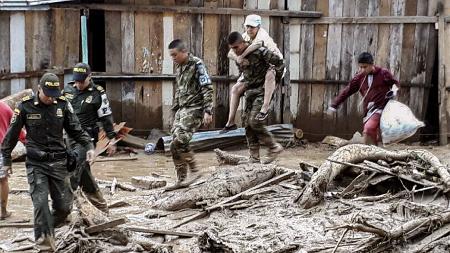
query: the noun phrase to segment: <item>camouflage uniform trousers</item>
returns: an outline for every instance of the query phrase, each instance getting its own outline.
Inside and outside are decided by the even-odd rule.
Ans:
[[[34,209],[34,229],[35,239],[37,240],[42,237],[54,237],[54,227],[62,224],[72,209],[73,195],[69,183],[69,175],[66,166],[66,159],[61,159],[53,161],[41,161],[30,159],[28,156],[26,163],[26,167],[27,177],[30,188],[30,193]],[[49,192],[52,200],[52,212],[50,212],[48,201],[48,196]]]
[[[270,150],[276,149],[279,144],[274,140],[272,135],[267,129],[263,121],[258,120],[254,117],[259,113],[264,102],[264,92],[256,92],[253,90],[249,90],[246,92],[245,109],[242,118],[243,125],[245,128],[245,132],[250,155],[250,160],[255,162],[259,162],[260,158],[260,143],[268,147],[270,154]]]
[[[98,209],[106,213],[110,212],[109,211],[106,200],[105,200],[93,175],[89,164],[86,160],[86,154],[87,150],[80,144],[76,143],[70,139],[72,151],[77,154],[77,169],[70,173],[71,175],[70,179],[72,190],[75,191],[79,186],[85,194],[88,200]]]
[[[203,118],[203,110],[198,107],[182,107],[175,113],[175,118],[171,132],[173,139],[170,145],[170,148],[177,175],[177,178],[180,182],[185,180],[187,175],[187,171],[188,167],[191,172],[197,172],[194,156],[189,144],[193,135],[198,129],[201,126]]]

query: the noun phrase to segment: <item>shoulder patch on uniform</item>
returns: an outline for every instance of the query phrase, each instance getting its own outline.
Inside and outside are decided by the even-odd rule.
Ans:
[[[32,97],[30,96],[24,96],[22,99],[22,101],[27,101],[32,99]]]
[[[97,85],[96,88],[98,91],[103,92],[104,90],[102,86]]]
[[[20,110],[17,108],[14,109],[14,114],[20,114]]]
[[[65,102],[66,98],[65,96],[61,96],[57,98],[61,99],[59,100],[64,100]]]

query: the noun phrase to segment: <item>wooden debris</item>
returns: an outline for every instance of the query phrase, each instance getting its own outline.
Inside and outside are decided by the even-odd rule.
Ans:
[[[167,230],[161,230],[151,229],[140,227],[126,227],[124,228],[130,231],[145,233],[157,234],[164,235],[171,235],[183,237],[197,237],[200,235],[196,233],[186,232],[182,232]]]
[[[121,201],[117,201],[110,204],[108,206],[109,209],[121,207],[128,206],[129,206],[131,205],[127,202],[120,200]]]
[[[326,136],[322,141],[323,144],[327,144],[336,147],[341,147],[346,145],[349,144],[349,141],[338,137],[332,136]]]
[[[137,190],[136,187],[133,186],[125,183],[116,182],[116,187],[122,190],[133,192]],[[111,181],[96,179],[96,180],[99,184],[103,184],[107,187],[111,188],[112,184],[112,181]]]
[[[281,181],[285,180],[295,174],[293,170],[289,172],[285,173],[276,177],[270,179],[253,187],[226,199],[212,206],[207,208],[203,211],[184,220],[174,226],[174,228],[178,227],[196,219],[205,216],[210,212],[220,208],[225,204],[238,199],[245,194],[254,190],[265,187],[269,185],[277,183]]]
[[[22,101],[22,98],[26,96],[31,96],[33,91],[31,90],[33,89],[26,89],[21,91],[3,98],[0,100],[6,103],[12,110],[14,110],[17,104]]]
[[[272,187],[265,187],[263,188],[257,189],[246,193],[241,196],[242,199],[249,199],[254,196],[256,195],[260,195],[270,193],[275,192],[275,189]]]
[[[131,157],[106,157],[98,158],[97,157],[96,162],[102,162],[119,161],[128,161],[137,160],[138,158],[137,156],[133,156]]]
[[[219,163],[220,164],[237,165],[243,163],[248,163],[248,157],[229,153],[216,148],[214,151],[216,153],[216,157]]]
[[[319,168],[319,167],[311,163],[304,161],[300,161],[299,166],[300,164],[300,168],[304,171],[309,171],[314,172],[318,170]]]
[[[127,220],[126,218],[120,218],[110,221],[106,222],[101,224],[88,227],[85,231],[89,234],[96,233],[106,230],[106,229],[115,227],[119,225],[124,224],[128,221]]]
[[[302,187],[295,185],[283,182],[280,182],[279,185],[285,188],[295,190],[301,190],[302,188]]]
[[[151,176],[136,176],[131,178],[131,184],[135,187],[141,188],[146,190],[158,188],[166,186],[167,182],[167,181],[160,178],[158,178]]]
[[[114,195],[115,193],[116,188],[117,184],[117,180],[115,176],[114,178],[111,185],[111,195]]]
[[[34,224],[32,223],[0,223],[0,228],[33,228],[34,226]]]
[[[375,196],[367,196],[355,198],[352,200],[357,201],[373,202],[383,200],[392,196],[390,193],[388,193],[384,194]]]
[[[415,243],[410,246],[408,251],[412,253],[427,252],[423,250],[429,245],[445,236],[449,235],[450,233],[450,224],[448,224],[438,229],[431,234],[427,236],[421,240]]]
[[[129,134],[125,135],[121,142],[127,146],[140,149],[142,150],[146,147],[145,146],[149,141],[145,139],[135,136],[132,135],[128,133]]]

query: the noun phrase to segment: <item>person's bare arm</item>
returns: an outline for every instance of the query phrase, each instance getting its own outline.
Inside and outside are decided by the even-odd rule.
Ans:
[[[238,56],[238,61],[239,59],[239,58],[243,58],[245,57],[249,54],[263,46],[263,42],[261,41],[256,41],[254,42],[248,46],[240,56]]]

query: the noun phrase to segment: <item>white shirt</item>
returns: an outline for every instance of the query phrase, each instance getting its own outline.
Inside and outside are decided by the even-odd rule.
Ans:
[[[256,36],[252,41],[250,37],[245,31],[242,35],[245,41],[252,43],[255,42],[262,42],[263,46],[267,47],[267,48],[278,56],[282,59],[283,59],[283,55],[277,46],[277,45],[267,32],[266,30],[261,27],[261,29],[260,27]]]

